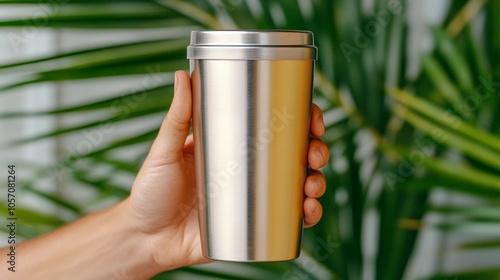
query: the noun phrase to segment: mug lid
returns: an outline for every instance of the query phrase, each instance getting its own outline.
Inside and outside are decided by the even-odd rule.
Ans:
[[[281,30],[195,30],[191,32],[191,43],[188,47],[187,54],[187,59],[228,59],[251,60],[315,60],[317,57],[317,49],[314,45],[313,33],[309,31]]]

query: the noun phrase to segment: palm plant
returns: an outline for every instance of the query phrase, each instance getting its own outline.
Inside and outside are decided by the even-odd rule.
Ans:
[[[436,255],[444,250],[448,255],[460,250],[500,249],[500,96],[498,90],[500,79],[500,2],[492,0],[455,0],[449,5],[444,22],[432,27],[434,50],[416,56],[421,68],[413,77],[408,72],[409,45],[408,34],[410,26],[405,16],[407,6],[405,1],[376,0],[372,1],[312,0],[308,1],[212,0],[121,0],[41,2],[37,0],[0,0],[2,7],[11,4],[33,6],[43,11],[29,20],[14,18],[0,22],[1,28],[38,28],[95,32],[136,29],[161,31],[119,43],[65,51],[54,55],[0,65],[0,75],[16,73],[18,79],[0,88],[0,94],[7,95],[13,89],[47,82],[68,83],[80,80],[90,83],[97,78],[126,78],[141,75],[152,80],[137,90],[115,94],[103,93],[103,99],[44,111],[22,111],[15,109],[0,114],[2,120],[44,116],[61,118],[91,114],[103,114],[106,118],[63,127],[33,137],[20,139],[11,145],[18,145],[75,134],[107,124],[122,128],[135,120],[158,122],[158,112],[163,115],[172,98],[172,82],[165,73],[188,68],[185,52],[190,29],[240,28],[245,29],[305,29],[313,31],[319,51],[314,97],[325,113],[327,131],[324,138],[331,148],[333,161],[323,169],[329,187],[322,201],[325,210],[322,221],[315,227],[304,232],[303,253],[299,261],[263,264],[217,264],[183,268],[158,275],[155,279],[174,279],[191,276],[197,279],[401,279],[409,276],[409,264],[416,251],[418,234],[429,228],[436,228],[450,235],[466,233],[478,237],[489,234],[496,238],[464,242],[452,248],[435,248]],[[117,183],[109,174],[135,174],[157,130],[131,126],[132,134],[123,138],[108,132],[103,143],[88,150],[74,154],[62,153],[59,163],[49,167],[28,165],[37,174],[22,183],[19,188],[45,199],[68,215],[44,215],[26,207],[17,210],[22,219],[18,234],[28,238],[41,234],[84,214],[104,200],[126,197],[131,182]],[[42,191],[37,184],[40,178],[52,178],[64,173],[62,184],[69,186],[76,184],[95,189],[97,194],[88,200],[76,202],[61,193]],[[500,261],[495,267],[440,272],[425,277],[429,279],[499,279]],[[451,193],[461,193],[474,201],[467,204],[435,203],[430,198],[435,191],[443,189]],[[21,31],[7,36],[13,46],[27,40]],[[444,216],[443,222],[431,223],[425,218],[431,215]],[[96,167],[111,171],[103,175],[95,175]],[[376,246],[370,257],[367,238]],[[132,149],[140,151],[129,156],[121,155]]]

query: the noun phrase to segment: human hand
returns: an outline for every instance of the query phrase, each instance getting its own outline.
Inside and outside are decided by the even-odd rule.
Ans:
[[[174,97],[169,111],[161,126],[159,133],[152,146],[149,154],[135,180],[130,197],[124,201],[129,212],[131,225],[144,236],[143,240],[151,253],[157,266],[158,272],[183,266],[210,262],[202,256],[198,219],[197,199],[195,183],[193,137],[189,135],[190,123],[192,115],[192,97],[190,79],[187,73],[179,70],[175,75]],[[305,182],[304,189],[305,195],[304,206],[305,227],[311,227],[319,221],[322,215],[322,208],[317,199],[326,191],[326,183],[323,174],[317,170],[328,162],[329,151],[325,143],[318,138],[325,132],[322,113],[318,106],[313,105],[311,121],[311,138],[308,156],[308,163],[311,170]]]

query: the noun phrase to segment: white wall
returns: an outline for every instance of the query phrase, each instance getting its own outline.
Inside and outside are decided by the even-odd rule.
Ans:
[[[54,32],[39,29],[29,30],[0,29],[0,64],[16,61],[54,53],[54,41],[56,36]],[[0,168],[1,180],[6,180],[7,165],[14,163],[17,167],[17,180],[25,180],[31,177],[31,164],[47,164],[53,161],[55,157],[55,141],[40,141],[32,144],[20,147],[4,148],[0,149]],[[56,91],[54,85],[44,84],[33,86],[28,86],[0,94],[0,113],[19,111],[28,111],[49,109],[54,107],[58,93]],[[55,128],[57,121],[53,118],[22,118],[24,119],[6,120],[0,120],[0,147],[17,139],[32,136]],[[49,213],[54,211],[52,204],[26,193],[17,191],[17,207],[32,207],[40,211]],[[0,20],[18,15],[26,15],[26,10],[17,7],[0,9]],[[54,191],[56,186],[52,180],[41,182],[40,187],[45,190]],[[0,193],[0,199],[6,200],[7,194],[6,189],[2,187]],[[9,78],[0,80],[0,86],[12,83],[13,79]],[[0,236],[0,246],[5,245],[7,240],[4,236]],[[5,78],[5,70],[0,70],[1,75]],[[20,41],[13,41],[13,38],[21,38]],[[18,44],[14,42],[23,42]],[[30,13],[35,11],[27,11]]]

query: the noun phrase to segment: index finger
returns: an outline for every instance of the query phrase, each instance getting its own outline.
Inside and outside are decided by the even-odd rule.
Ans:
[[[323,118],[323,114],[320,108],[315,104],[312,105],[311,122],[311,132],[314,136],[318,137],[322,136],[325,132],[324,122]]]

